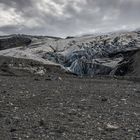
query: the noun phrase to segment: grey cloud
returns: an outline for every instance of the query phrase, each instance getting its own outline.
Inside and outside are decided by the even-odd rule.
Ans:
[[[140,18],[140,1],[138,0],[84,0],[50,0],[60,8],[62,13],[59,14],[55,6],[51,3],[49,3],[49,0],[44,0],[43,7],[39,9],[36,4],[40,2],[37,0],[0,0],[1,2],[5,9],[13,8],[16,14],[20,16],[24,20],[30,23],[26,24],[26,22],[22,22],[17,25],[0,25],[0,31],[6,34],[17,33],[40,34],[59,36],[75,35],[84,33],[101,32],[110,32],[110,31],[123,29],[123,27],[129,28],[139,28]],[[41,3],[43,0],[40,0]],[[49,12],[46,11],[49,10]],[[45,7],[46,4],[46,9]]]
[[[17,9],[17,10],[21,10],[32,5],[32,1],[30,0],[27,1],[23,0],[0,0],[0,3],[2,3],[7,6],[9,7],[13,7]]]

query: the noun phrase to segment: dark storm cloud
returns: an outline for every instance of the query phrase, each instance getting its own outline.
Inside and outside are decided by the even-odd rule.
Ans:
[[[0,3],[3,3],[4,5],[16,8],[17,10],[21,10],[32,5],[32,1],[30,0],[27,1],[23,0],[0,0]]]
[[[140,0],[82,0],[0,0],[0,14],[1,12],[0,19],[0,33],[3,34],[17,33],[40,34],[52,35],[63,36],[81,34],[85,33],[104,32],[108,32],[116,30],[123,30],[139,28],[140,22]]]

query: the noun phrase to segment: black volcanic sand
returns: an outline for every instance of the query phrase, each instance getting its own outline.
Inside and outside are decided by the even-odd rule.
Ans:
[[[111,78],[95,78],[91,79],[87,78],[79,78],[75,76],[48,76],[44,77],[32,76],[19,77],[13,76],[0,76],[0,140],[140,140],[140,84],[139,80],[135,81],[119,80]]]

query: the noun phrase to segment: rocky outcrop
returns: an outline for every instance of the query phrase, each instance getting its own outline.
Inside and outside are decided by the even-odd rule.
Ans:
[[[8,49],[22,46],[26,46],[30,44],[31,43],[31,39],[26,37],[22,35],[12,35],[14,36],[10,36],[5,38],[3,37],[4,38],[0,38],[0,50]]]

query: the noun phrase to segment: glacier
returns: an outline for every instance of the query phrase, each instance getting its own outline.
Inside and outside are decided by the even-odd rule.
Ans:
[[[90,76],[99,75],[110,75],[114,74],[117,69],[120,65],[122,63],[129,57],[131,53],[136,51],[139,50],[140,46],[140,32],[138,31],[133,31],[133,32],[111,33],[112,34],[100,35],[90,35],[78,37],[68,38],[65,39],[61,38],[48,37],[26,36],[22,35],[15,37],[15,34],[14,36],[17,40],[22,37],[22,42],[25,45],[21,45],[17,47],[12,45],[12,48],[7,48],[0,51],[0,56],[14,57],[17,58],[30,59],[42,62],[44,64],[58,65],[60,66],[67,71],[77,75],[83,76],[84,75]],[[12,40],[13,36],[7,38],[7,40]],[[4,38],[0,38],[0,42],[3,42],[1,41]]]

